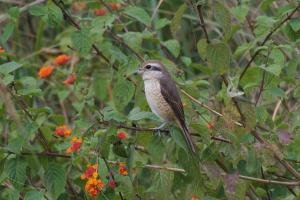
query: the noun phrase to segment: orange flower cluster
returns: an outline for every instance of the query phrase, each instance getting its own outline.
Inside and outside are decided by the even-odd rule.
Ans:
[[[121,3],[110,3],[107,5],[109,5],[111,9],[116,10],[121,8],[122,7]]]
[[[77,78],[75,74],[70,74],[67,79],[62,82],[67,85],[71,85],[75,82]]]
[[[120,162],[118,163],[119,167],[119,174],[125,176],[129,175],[128,174],[128,172],[124,162]]]
[[[66,137],[66,138],[70,136],[72,132],[72,129],[65,125],[61,125],[61,126],[56,127],[55,132],[56,135],[62,137],[62,136]]]
[[[127,134],[125,132],[121,131],[120,130],[117,134],[117,137],[122,140],[127,139]]]
[[[79,151],[82,144],[82,142],[83,142],[81,137],[73,137],[70,142],[71,146],[66,149],[66,153],[69,154],[73,152],[77,152]]]
[[[0,54],[5,52],[4,48],[0,46]]]
[[[62,65],[70,61],[71,58],[72,57],[66,54],[61,54],[56,57],[53,62],[53,65],[42,66],[39,70],[38,74],[39,78],[43,79],[49,77],[52,73],[55,68],[54,66],[58,65]],[[64,84],[69,85],[73,84],[76,80],[77,78],[75,74],[70,74],[67,79],[63,81]],[[1,46],[0,48],[0,54],[1,52]]]
[[[86,2],[75,2],[71,4],[71,9],[75,11],[78,11],[83,10],[87,8],[87,6]]]
[[[58,55],[56,58],[55,57],[54,64],[61,65],[67,63],[69,60],[70,62],[71,57],[65,54],[60,54],[62,55]]]
[[[46,78],[48,77],[52,74],[54,67],[50,65],[51,66],[42,66],[39,71],[38,74],[39,78],[44,79],[42,78]]]
[[[99,8],[94,10],[94,15],[99,16],[104,16],[106,13],[107,12],[106,9],[102,8]]]
[[[81,179],[83,180],[87,179],[87,181],[84,188],[92,197],[96,197],[98,193],[100,193],[103,189],[105,185],[98,177],[97,168],[98,170],[98,164],[90,165],[92,164],[87,164],[87,168],[84,174],[81,175]]]
[[[194,196],[190,199],[193,200],[201,200],[195,196]]]
[[[214,127],[214,125],[210,122],[207,123],[207,128],[209,129],[213,129]]]

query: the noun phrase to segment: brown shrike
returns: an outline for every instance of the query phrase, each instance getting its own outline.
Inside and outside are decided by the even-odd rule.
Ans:
[[[172,79],[169,73],[161,62],[156,60],[150,60],[141,64],[137,72],[142,76],[144,83],[145,93],[147,101],[153,113],[165,122],[157,129],[162,128],[165,124],[170,122],[174,122],[178,124],[182,131],[187,144],[191,151],[195,154],[195,147],[188,130],[187,125],[186,127],[184,112],[182,102],[175,83]]]

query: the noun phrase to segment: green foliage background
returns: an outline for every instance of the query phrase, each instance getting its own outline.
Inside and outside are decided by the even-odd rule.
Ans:
[[[91,199],[84,191],[84,181],[79,179],[87,163],[99,163],[99,175],[106,184],[110,169],[119,186],[113,189],[106,187],[96,199],[190,199],[194,196],[202,200],[225,199],[280,199],[289,200],[298,198],[300,181],[300,128],[299,97],[300,11],[299,0],[228,0],[224,1],[134,0],[114,1],[122,4],[121,9],[110,10],[103,16],[95,16],[93,10],[102,7],[112,1],[82,0],[86,8],[74,7],[75,0],[49,0],[21,1],[0,1],[0,44],[6,51],[0,55],[0,198],[33,200],[40,199]],[[142,79],[134,74],[141,60],[158,59],[164,63],[181,89],[191,96],[182,95],[187,123],[197,142],[201,175],[197,174],[191,166],[192,161],[186,150],[185,143],[176,127],[170,127],[159,134],[149,129],[161,123],[150,111],[144,96]],[[65,152],[70,140],[54,137],[55,127],[66,123],[73,128],[73,136],[82,137],[84,142],[79,152],[67,156]],[[62,53],[72,56],[71,62],[63,66],[57,66],[52,75],[45,79],[39,79],[37,73],[41,66],[50,64],[57,55]],[[110,164],[108,169],[105,161],[124,161],[129,171],[129,176],[119,176],[117,166]],[[74,85],[67,86],[62,83],[71,72],[78,76]],[[130,136],[125,140],[117,139],[116,133],[121,130]]]

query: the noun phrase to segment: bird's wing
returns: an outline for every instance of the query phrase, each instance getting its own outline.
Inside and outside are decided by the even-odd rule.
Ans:
[[[168,104],[169,104],[173,111],[183,132],[186,141],[190,149],[195,153],[195,147],[193,143],[187,127],[185,123],[185,119],[183,107],[180,96],[177,89],[175,84],[170,77],[165,77],[167,78],[161,78],[160,81],[160,87],[162,95]]]

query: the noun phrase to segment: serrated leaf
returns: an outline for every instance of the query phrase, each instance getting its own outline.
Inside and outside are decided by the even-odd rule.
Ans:
[[[125,107],[131,100],[134,94],[135,88],[132,82],[131,82],[127,80],[122,77],[119,77],[116,82],[113,86],[113,100],[116,107],[119,111],[123,111],[123,110]]]
[[[14,71],[21,67],[22,65],[13,61],[11,62],[10,62],[0,65],[0,73],[4,74],[4,75]]]
[[[228,70],[230,65],[231,57],[229,48],[223,43],[219,43],[215,44],[209,44],[207,48],[208,49],[207,54],[207,58],[210,65],[217,73],[222,74]]]
[[[51,162],[48,166],[45,173],[44,178],[44,183],[46,187],[47,190],[52,198],[57,199],[57,197],[65,191],[66,179],[66,169],[59,164],[60,163]]]
[[[43,192],[37,190],[33,190],[33,191],[26,192],[24,199],[25,200],[42,200],[44,195]]]
[[[239,20],[240,23],[244,23],[244,21],[249,11],[249,6],[244,4],[241,5],[230,9],[230,11],[235,18]]]
[[[134,18],[138,21],[148,26],[152,25],[151,24],[151,19],[149,15],[143,8],[134,6],[131,6],[127,7],[124,11],[124,13]]]
[[[165,18],[161,18],[163,19],[159,19],[154,21],[154,25],[156,30],[159,30],[168,25],[172,22],[171,21]]]
[[[197,48],[199,56],[204,60],[206,59],[207,55],[207,48],[208,44],[206,40],[207,39],[200,39],[197,43]]]
[[[295,17],[297,18],[292,18],[289,22],[289,23],[294,31],[296,32],[300,30],[300,17]]]
[[[132,121],[137,121],[143,119],[148,119],[157,120],[157,117],[151,112],[143,112],[139,110],[141,109],[137,107],[137,108],[132,109],[130,113],[129,114],[128,118]]]
[[[187,145],[184,138],[183,134],[180,129],[176,128],[177,127],[172,127],[170,131],[170,133],[173,140],[174,138],[174,140],[176,144],[187,152],[189,152],[188,149]]]
[[[173,39],[171,40],[170,40],[163,42],[163,45],[166,46],[169,51],[176,57],[178,57],[180,52],[180,45],[178,41]]]
[[[220,3],[216,3],[214,6],[214,15],[219,24],[222,28],[225,34],[229,33],[231,30],[231,15],[227,8],[222,4]]]
[[[75,49],[81,54],[86,54],[90,51],[92,46],[92,42],[90,37],[89,30],[85,29],[83,29],[83,30],[75,32],[71,34],[71,39]]]
[[[26,160],[20,157],[15,157],[17,158],[13,158],[6,160],[4,168],[4,171],[5,173],[9,179],[17,189],[21,189],[23,187],[27,176],[26,175],[27,164]]]
[[[30,14],[36,16],[42,17],[43,21],[47,23],[48,23],[49,26],[53,27],[61,24],[63,20],[63,15],[61,11],[57,6],[52,3],[50,3],[48,4],[43,6],[39,5],[33,6],[29,11]]]
[[[187,9],[189,7],[185,4],[182,4],[176,12],[171,22],[170,29],[171,29],[171,33],[174,34],[176,33],[180,26],[181,20],[183,15]]]
[[[1,36],[1,41],[2,43],[6,43],[11,36],[15,28],[15,24],[13,23],[8,23],[4,26],[3,31],[3,32]]]
[[[113,120],[117,121],[118,122],[124,122],[126,118],[122,114],[115,110],[111,107],[108,106],[106,107],[102,110],[104,116],[104,120],[108,121]]]
[[[47,14],[47,7],[41,5],[37,5],[32,7],[31,7],[29,11],[30,14],[36,16],[42,16]]]
[[[125,43],[134,50],[138,52],[141,48],[142,42],[142,34],[139,32],[127,32],[122,35],[122,39],[123,38]]]
[[[94,18],[91,23],[91,32],[94,32],[99,34],[100,33],[102,35],[106,29],[111,27],[115,19],[114,15],[108,14],[107,15],[99,17]]]

